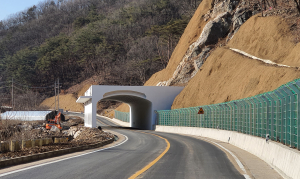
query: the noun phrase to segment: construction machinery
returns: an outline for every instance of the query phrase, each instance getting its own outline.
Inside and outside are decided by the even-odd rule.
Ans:
[[[61,123],[61,119],[62,115],[60,111],[58,114],[53,117],[55,118],[52,118],[52,119],[48,117],[48,119],[46,119],[47,123],[46,124],[46,129],[50,129],[53,127],[51,126],[56,126],[57,128],[61,130],[62,128]]]

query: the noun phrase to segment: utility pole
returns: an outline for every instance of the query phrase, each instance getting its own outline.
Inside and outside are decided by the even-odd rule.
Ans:
[[[55,81],[54,87],[55,93],[55,111],[56,109],[56,79]]]
[[[58,112],[59,110],[59,92],[60,94],[59,88],[60,84],[59,83],[59,77],[58,80]]]
[[[13,110],[14,102],[14,98],[13,93],[14,95],[13,89],[14,85],[13,84],[13,76],[12,78],[12,92],[11,97],[12,95],[11,99],[12,97],[12,103],[11,101],[12,108]]]

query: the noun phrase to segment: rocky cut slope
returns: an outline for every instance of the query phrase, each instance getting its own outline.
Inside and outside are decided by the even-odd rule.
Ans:
[[[163,70],[155,74],[147,81],[145,85],[154,86],[162,86],[177,85],[186,86],[182,92],[178,95],[173,104],[172,108],[180,108],[211,104],[244,98],[252,96],[275,89],[281,85],[300,77],[299,65],[299,45],[293,42],[293,35],[290,30],[290,27],[281,16],[275,16],[282,10],[269,7],[268,11],[263,11],[264,17],[261,13],[258,1],[216,0],[203,0],[187,27],[170,59],[167,67]],[[117,110],[124,111],[128,111],[128,107],[122,105]]]
[[[225,46],[216,48],[207,59],[195,77],[191,80],[185,88],[176,98],[173,104],[172,108],[179,108],[204,105],[219,103],[248,97],[273,90],[286,83],[300,77],[300,73],[299,69],[300,65],[299,55],[300,45],[293,42],[293,36],[290,30],[290,26],[279,16],[274,16],[262,17],[259,13],[249,19],[241,27],[234,31],[233,35],[228,34],[227,38],[228,44]]]
[[[147,81],[146,85],[166,86],[173,85],[186,85],[189,80],[195,75],[215,48],[219,41],[226,40],[227,43],[239,29],[244,22],[254,14],[258,13],[255,4],[246,3],[235,0],[216,1],[210,0],[206,0],[201,3],[196,13],[190,22],[180,40],[183,44],[179,43],[166,69],[154,75],[151,79]],[[160,81],[162,76],[166,76],[168,79]],[[190,39],[191,35],[195,38]]]

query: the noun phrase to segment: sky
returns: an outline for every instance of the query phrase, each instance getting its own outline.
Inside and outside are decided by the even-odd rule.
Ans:
[[[37,5],[39,2],[43,2],[45,0],[0,0],[0,21],[3,20],[7,19],[10,16],[8,15],[14,14],[18,12],[22,11],[33,6],[33,5]]]

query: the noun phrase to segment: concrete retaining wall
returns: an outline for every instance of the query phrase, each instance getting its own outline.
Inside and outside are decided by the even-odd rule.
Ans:
[[[189,127],[160,126],[156,126],[156,131],[163,132],[192,135],[205,137],[214,139],[225,142],[228,142],[230,136],[230,144],[234,145],[255,155],[269,164],[286,178],[300,179],[300,152],[296,149],[289,148],[289,147],[277,142],[271,141],[267,143],[265,139],[258,137],[244,134],[233,131],[220,130],[216,129],[205,128]],[[129,123],[124,122],[117,119],[109,119],[118,124],[125,126],[129,126]]]
[[[267,143],[265,139],[232,131],[221,130],[205,128],[187,127],[160,126],[159,126],[156,126],[156,131],[174,133],[193,135],[205,137],[214,139],[225,142],[228,142],[230,136],[230,144],[234,145],[251,153],[262,159],[276,169],[279,173],[283,174],[287,178],[291,178],[300,179],[300,153],[297,149],[293,149],[286,146],[280,143],[270,141]]]

